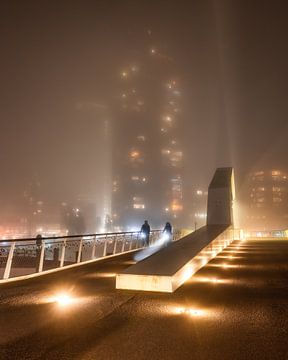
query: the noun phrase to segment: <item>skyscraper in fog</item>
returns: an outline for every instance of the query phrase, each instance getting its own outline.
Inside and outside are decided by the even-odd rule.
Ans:
[[[245,226],[251,229],[261,229],[265,230],[270,229],[287,229],[288,213],[288,174],[284,171],[276,169],[271,170],[259,170],[249,174],[246,184],[246,199],[247,207],[244,212],[244,218]]]
[[[114,141],[113,162],[112,216],[114,225],[124,229],[138,227],[144,219],[148,219],[153,226],[160,226],[165,221],[170,220],[175,224],[181,221],[183,209],[182,195],[183,187],[183,154],[181,145],[178,139],[179,122],[181,117],[181,91],[173,59],[156,47],[147,44],[147,47],[134,54],[133,59],[127,59],[127,63],[118,71],[118,81],[113,132]]]

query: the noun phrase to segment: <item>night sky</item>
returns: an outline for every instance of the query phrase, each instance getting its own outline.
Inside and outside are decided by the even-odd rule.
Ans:
[[[172,1],[71,1],[24,1],[2,0],[0,6],[0,159],[1,163],[0,200],[14,201],[36,173],[47,196],[62,199],[69,198],[89,187],[97,186],[101,169],[101,123],[96,118],[90,119],[79,110],[79,104],[89,102],[106,103],[113,90],[113,85],[122,64],[146,46],[147,30],[151,31],[155,42],[168,51],[177,67],[183,90],[183,112],[181,129],[185,160],[186,183],[207,185],[216,166],[235,166],[241,186],[245,172],[255,168],[288,168],[287,126],[288,64],[288,38],[287,5],[284,1],[214,1],[210,0]]]

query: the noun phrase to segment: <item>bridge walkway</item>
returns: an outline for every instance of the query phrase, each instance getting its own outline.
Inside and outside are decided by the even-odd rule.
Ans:
[[[174,293],[145,293],[129,291],[115,290],[115,273],[124,270],[133,262],[133,254],[126,254],[116,258],[22,282],[3,285],[0,289],[0,359],[7,359],[176,359],[287,359],[288,308],[288,241],[258,239],[254,241],[234,242]],[[65,307],[51,300],[58,292],[64,290],[70,293],[74,300]]]

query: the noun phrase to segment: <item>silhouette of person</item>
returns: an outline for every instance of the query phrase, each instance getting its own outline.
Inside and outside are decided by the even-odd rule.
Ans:
[[[167,239],[166,242],[169,243],[172,241],[172,227],[170,223],[168,222],[167,221],[163,230],[163,233],[166,237],[167,235]]]
[[[42,238],[41,234],[38,234],[36,237],[36,272],[40,271],[39,270],[40,260],[41,249],[42,245]]]
[[[150,225],[149,225],[147,220],[145,220],[144,223],[141,228],[141,235],[143,238],[143,245],[145,246],[149,246],[150,227]]]

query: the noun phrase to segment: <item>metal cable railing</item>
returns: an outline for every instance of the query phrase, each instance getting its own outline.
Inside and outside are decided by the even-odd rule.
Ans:
[[[42,238],[32,238],[0,240],[0,279],[4,280],[15,277],[37,273],[41,273],[51,269],[62,268],[69,265],[91,261],[109,256],[123,253],[134,250],[139,250],[145,247],[145,242],[140,231],[134,232],[124,232],[93,234],[52,237]],[[149,243],[151,245],[155,244],[162,236],[162,230],[152,230],[150,234]],[[181,231],[173,231],[173,241],[178,240],[182,235]]]

